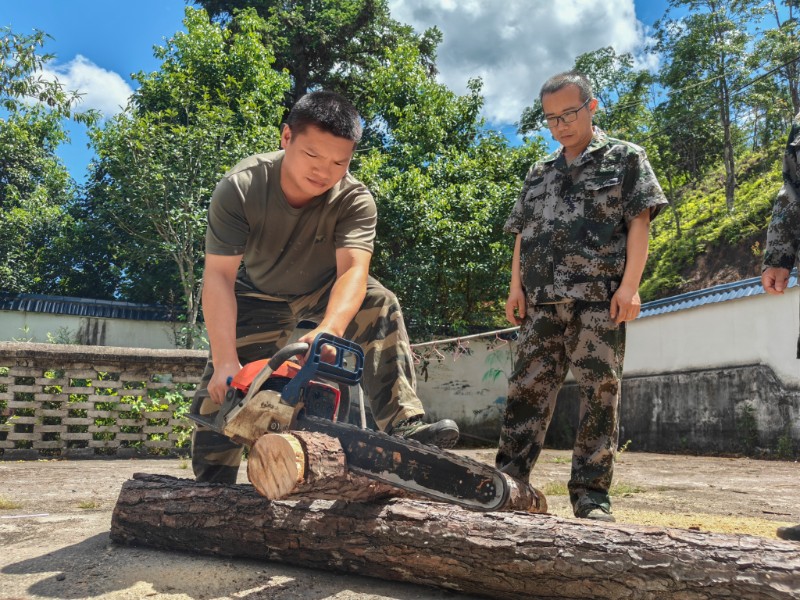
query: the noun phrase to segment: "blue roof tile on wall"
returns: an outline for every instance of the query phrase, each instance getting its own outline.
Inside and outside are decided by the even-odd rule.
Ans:
[[[761,285],[760,276],[690,292],[649,302],[643,304],[639,318],[669,313],[705,305],[757,295],[765,293]],[[788,287],[798,286],[798,273],[795,269],[790,275]]]
[[[76,316],[98,318],[117,318],[134,320],[171,321],[174,317],[170,310],[162,306],[115,301],[32,294],[18,294],[0,293],[0,310],[72,315]]]
[[[74,315],[78,316],[100,318],[119,318],[135,320],[168,321],[174,320],[174,315],[170,310],[162,306],[115,301],[31,294],[11,294],[0,292],[0,310]],[[648,317],[765,293],[762,289],[759,276],[735,282],[724,284],[644,303],[639,318]],[[789,287],[798,286],[798,273],[796,269],[790,274]]]

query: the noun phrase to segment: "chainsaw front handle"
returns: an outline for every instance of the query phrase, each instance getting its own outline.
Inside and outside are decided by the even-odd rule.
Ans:
[[[295,405],[302,399],[302,388],[318,374],[323,379],[348,386],[359,385],[363,371],[364,359],[363,351],[359,345],[351,341],[324,332],[317,335],[310,347],[305,364],[289,383],[285,387],[280,395],[283,401],[290,405]],[[333,346],[336,351],[335,363],[328,363],[321,360],[322,349],[325,345]],[[355,363],[350,369],[344,363],[348,355],[352,355]],[[304,346],[307,344],[296,344],[292,346]]]

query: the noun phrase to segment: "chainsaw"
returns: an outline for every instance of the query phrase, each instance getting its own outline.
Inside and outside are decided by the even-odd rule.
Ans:
[[[509,493],[508,482],[499,471],[485,464],[425,444],[347,423],[350,405],[348,389],[360,383],[364,361],[363,351],[357,343],[322,332],[311,344],[297,343],[285,346],[271,358],[248,363],[229,382],[228,392],[216,415],[206,416],[193,412],[188,416],[196,422],[241,444],[252,445],[261,435],[296,430],[324,433],[339,440],[345,455],[347,468],[356,473],[426,497],[480,511],[498,510],[506,503]],[[327,346],[336,352],[333,362],[322,361],[323,349]],[[297,355],[307,355],[303,367],[290,359]]]

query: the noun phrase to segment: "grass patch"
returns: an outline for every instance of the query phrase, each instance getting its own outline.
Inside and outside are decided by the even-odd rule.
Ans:
[[[797,524],[772,521],[764,519],[700,513],[682,514],[634,510],[618,506],[614,510],[614,514],[618,522],[659,527],[669,527],[707,532],[753,535],[770,538],[776,538],[776,528],[782,526],[791,526]]]
[[[623,482],[616,484],[612,484],[610,491],[610,496],[621,496],[642,493],[646,491],[646,489],[640,486],[630,484]]]
[[[651,227],[649,258],[643,276],[640,291],[643,303],[684,291],[687,274],[692,271],[698,259],[709,249],[736,246],[765,233],[770,218],[773,202],[782,182],[781,161],[774,158],[782,155],[782,140],[776,140],[772,146],[745,153],[737,157],[737,186],[734,212],[729,212],[726,205],[724,189],[720,182],[724,177],[724,169],[721,165],[710,171],[701,181],[688,184],[678,190],[674,206],[665,209]],[[754,264],[758,264],[763,250],[758,244],[750,247]],[[682,230],[678,234],[678,221]],[[680,217],[676,222],[676,211]]]
[[[101,503],[93,500],[86,500],[78,503],[78,508],[82,509],[86,509],[88,510],[100,508]]]
[[[569,496],[569,491],[566,483],[562,482],[554,481],[548,481],[541,490],[545,497],[554,496]]]
[[[553,457],[550,462],[556,464],[571,464],[571,460],[573,460],[569,457]]]
[[[622,482],[617,484],[613,484],[610,490],[611,497],[618,496],[623,496],[646,492],[645,488],[635,485]],[[547,481],[541,491],[546,496],[569,496],[569,491],[566,483],[558,481]]]
[[[22,504],[18,502],[8,499],[4,497],[0,497],[0,510],[9,510],[21,508]]]

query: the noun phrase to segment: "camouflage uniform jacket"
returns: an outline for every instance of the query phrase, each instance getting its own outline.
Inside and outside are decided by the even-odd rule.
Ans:
[[[783,159],[783,185],[776,198],[768,231],[766,250],[763,263],[764,268],[771,267],[778,267],[791,270],[800,257],[800,165],[799,161],[800,147],[800,112],[794,119]]]
[[[653,219],[667,202],[643,149],[631,143],[611,138],[595,126],[593,138],[584,152],[568,165],[561,149],[535,164],[527,174],[521,193],[505,225],[506,232],[521,234],[520,265],[521,278],[529,303],[552,302],[567,298],[588,301],[608,301],[620,284],[625,269],[627,232],[630,221],[648,208]]]

